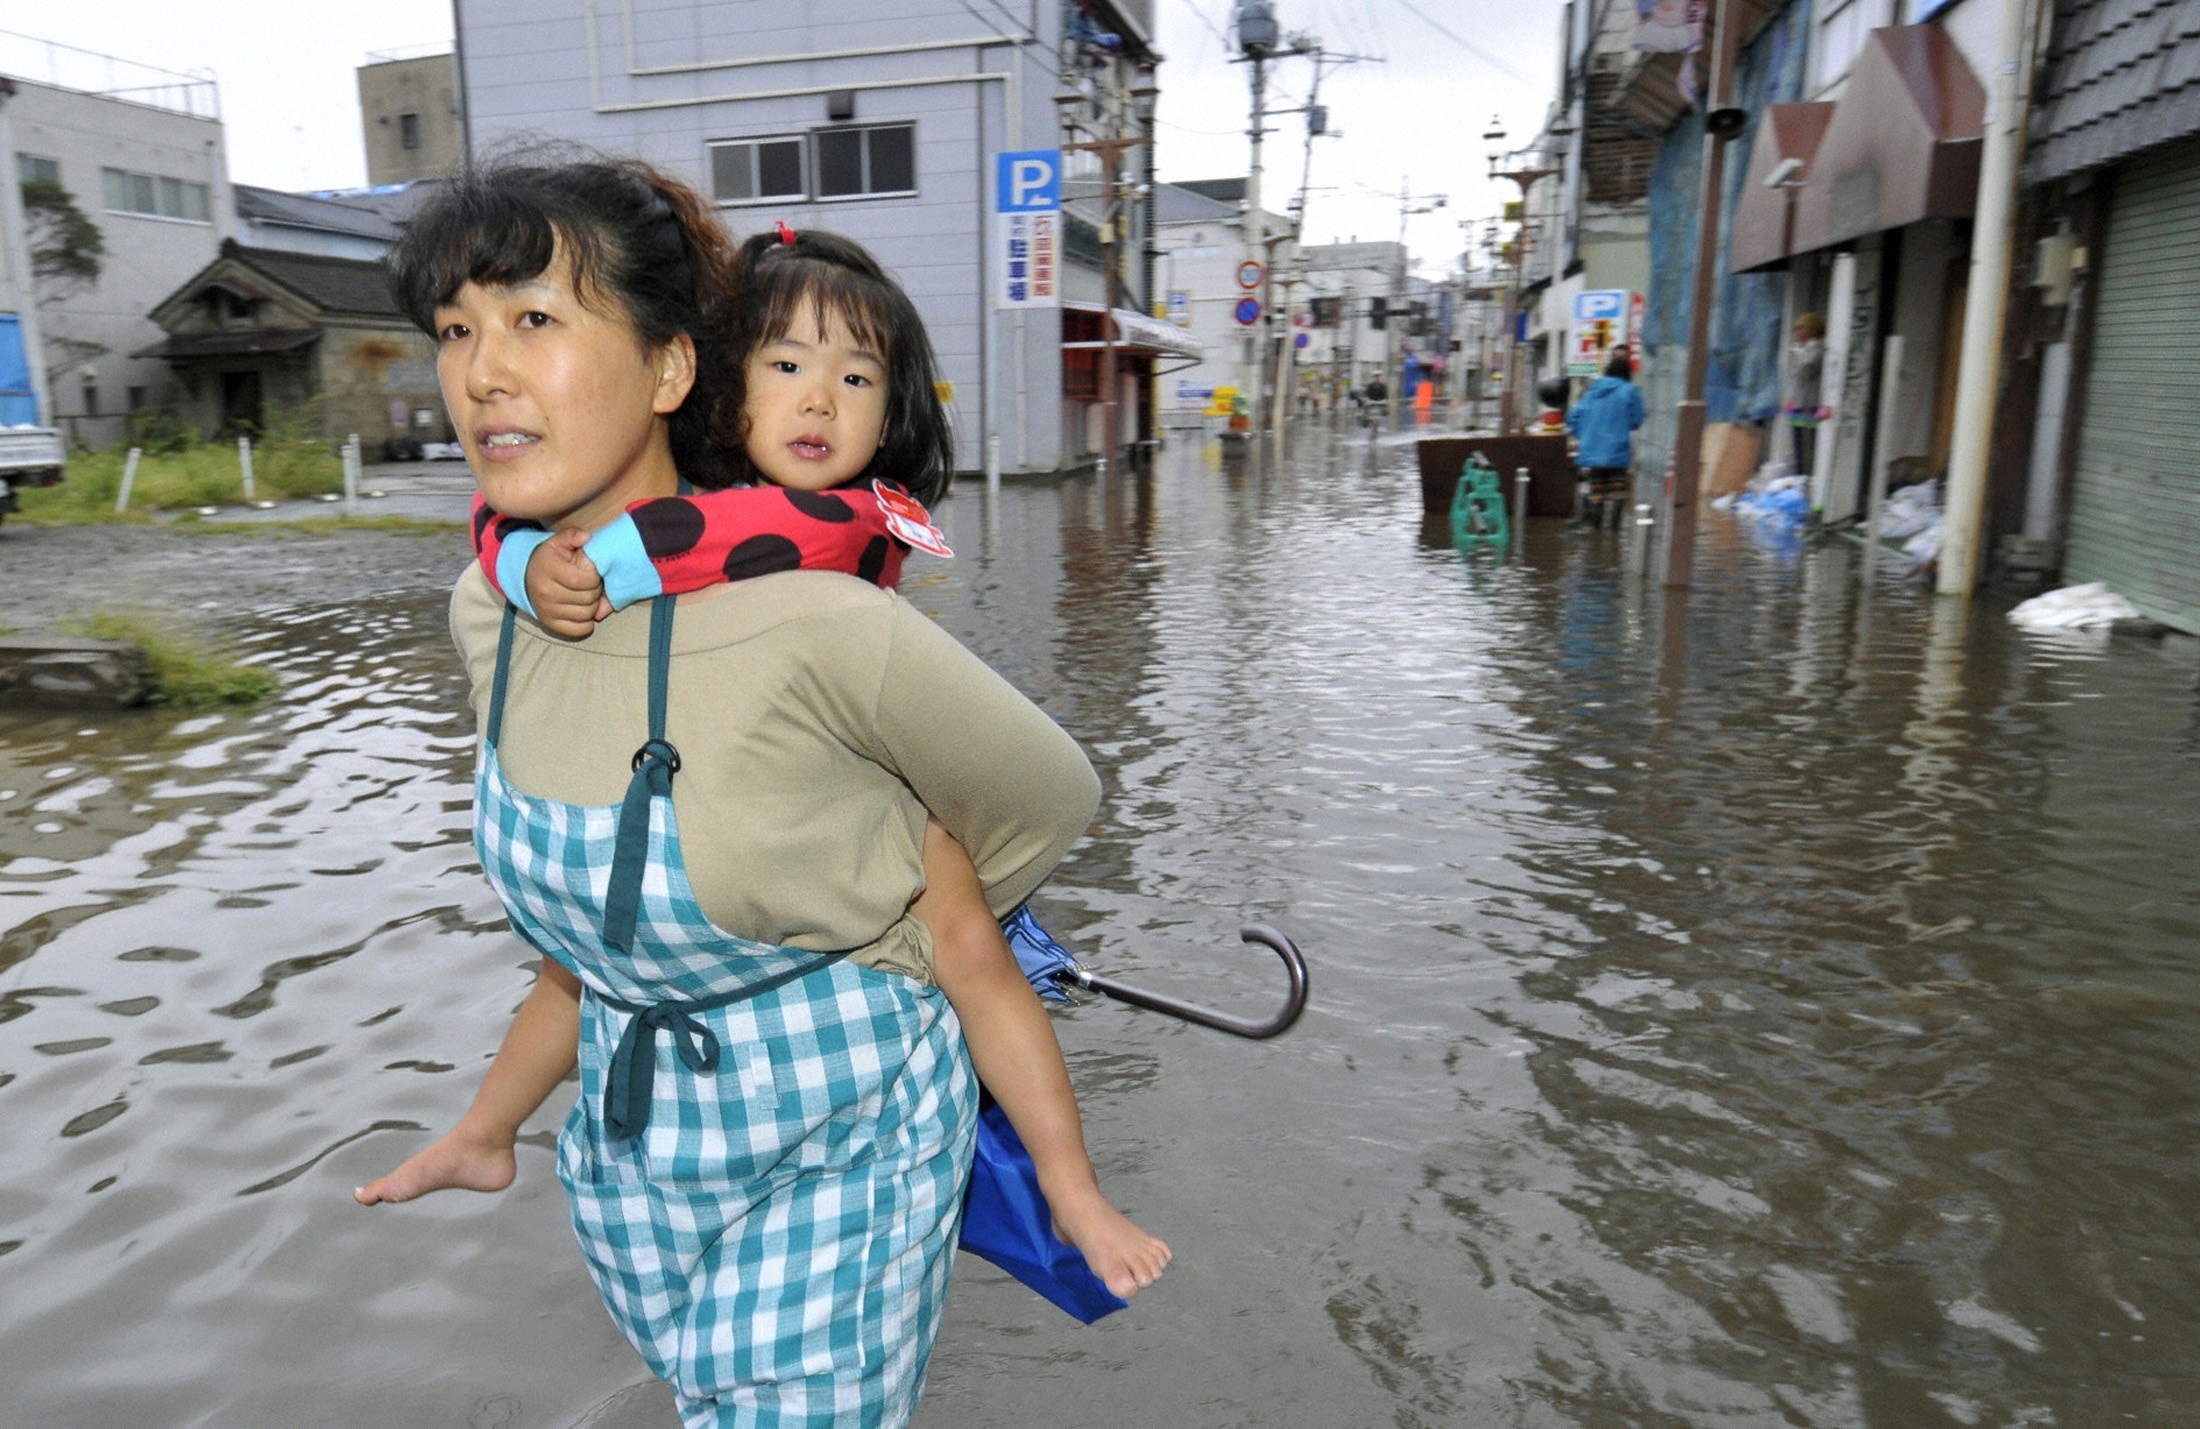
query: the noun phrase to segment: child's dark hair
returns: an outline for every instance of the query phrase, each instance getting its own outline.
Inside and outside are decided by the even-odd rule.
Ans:
[[[410,220],[389,262],[393,292],[402,311],[422,330],[435,337],[434,311],[468,282],[505,287],[538,278],[563,254],[576,297],[593,308],[606,299],[624,313],[646,349],[656,349],[685,333],[697,353],[695,386],[669,420],[671,452],[678,472],[699,487],[718,488],[737,479],[730,456],[740,450],[740,369],[734,335],[734,256],[731,242],[695,190],[636,160],[590,157],[561,162],[502,161],[446,179]]]
[[[879,449],[857,480],[880,477],[900,483],[919,501],[930,505],[948,495],[955,468],[954,431],[936,392],[937,365],[922,319],[908,296],[861,245],[830,231],[781,231],[754,235],[740,245],[736,268],[743,315],[736,347],[744,369],[749,355],[786,334],[805,303],[813,308],[821,327],[840,322],[853,340],[881,354],[887,364],[886,414]]]

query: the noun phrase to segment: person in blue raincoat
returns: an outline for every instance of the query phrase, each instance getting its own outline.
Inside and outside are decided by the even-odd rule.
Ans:
[[[1608,508],[1615,513],[1623,507],[1631,487],[1633,433],[1647,418],[1643,397],[1631,381],[1632,363],[1625,347],[1613,350],[1601,377],[1594,381],[1565,417],[1574,441],[1577,472],[1577,508],[1574,525],[1595,525]]]

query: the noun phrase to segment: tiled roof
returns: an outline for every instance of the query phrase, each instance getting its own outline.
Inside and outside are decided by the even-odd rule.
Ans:
[[[2051,43],[2038,80],[2025,176],[2036,183],[2111,162],[2161,143],[2200,132],[2200,0],[2057,0]]]
[[[232,242],[224,244],[223,254],[308,299],[326,312],[396,318],[401,316],[390,290],[387,269],[380,260],[362,260],[244,246]]]
[[[394,243],[400,233],[395,224],[381,215],[358,206],[309,195],[287,193],[240,183],[233,185],[238,214],[254,220],[381,239]]]

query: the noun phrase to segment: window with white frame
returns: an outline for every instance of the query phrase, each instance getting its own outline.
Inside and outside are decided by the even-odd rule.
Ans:
[[[713,143],[709,147],[713,199],[720,204],[743,204],[808,197],[805,179],[805,140],[798,135]]]
[[[103,167],[102,172],[105,207],[112,211],[204,223],[209,221],[208,187],[204,184],[172,178]]]
[[[817,195],[820,199],[915,193],[914,124],[888,125],[826,129],[815,132]]]
[[[17,158],[19,182],[26,183],[44,181],[58,184],[62,178],[58,160],[19,152]]]
[[[1822,90],[1845,78],[1861,51],[1871,30],[1894,22],[1895,0],[1833,0],[1819,22],[1817,42],[1813,48],[1814,92]]]

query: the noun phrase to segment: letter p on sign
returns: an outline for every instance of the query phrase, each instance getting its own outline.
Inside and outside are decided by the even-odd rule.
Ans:
[[[996,211],[1002,213],[1031,213],[1056,211],[1059,207],[1061,157],[1060,150],[1003,152],[997,156],[997,180]]]

